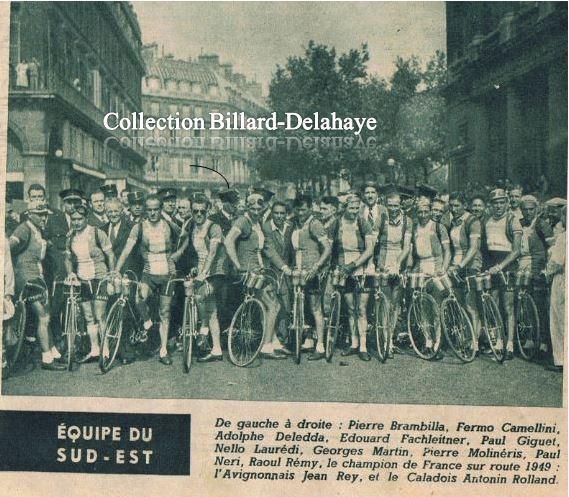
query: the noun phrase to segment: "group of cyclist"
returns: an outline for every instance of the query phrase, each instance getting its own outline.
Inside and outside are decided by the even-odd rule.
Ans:
[[[565,231],[565,200],[557,198],[544,203],[531,195],[522,195],[521,187],[491,189],[488,194],[467,196],[460,191],[444,196],[425,184],[411,190],[405,187],[367,182],[359,189],[316,198],[300,192],[292,201],[277,200],[267,188],[254,188],[243,194],[231,189],[218,192],[213,199],[200,190],[180,199],[172,187],[147,195],[138,191],[118,193],[115,185],[106,185],[87,196],[73,188],[61,191],[62,210],[47,207],[44,186],[31,184],[28,191],[28,209],[7,233],[14,266],[16,296],[25,289],[28,303],[38,319],[37,336],[42,352],[42,369],[64,370],[58,344],[61,304],[54,296],[48,306],[47,290],[57,280],[78,286],[91,349],[76,362],[93,362],[109,352],[100,342],[109,303],[118,291],[112,276],[129,271],[139,279],[135,299],[144,334],[150,331],[157,320],[159,335],[158,360],[165,365],[172,365],[170,338],[181,322],[178,292],[170,280],[193,271],[197,289],[199,362],[223,361],[221,331],[228,328],[241,297],[236,287],[246,274],[268,272],[276,278],[266,278],[258,297],[266,310],[261,358],[280,360],[291,356],[291,338],[287,322],[291,309],[291,275],[300,272],[313,333],[306,333],[302,344],[311,362],[325,358],[326,323],[329,310],[333,269],[343,275],[342,294],[350,335],[341,356],[357,355],[362,361],[370,361],[367,339],[370,296],[382,274],[381,288],[391,303],[392,322],[396,324],[405,290],[404,275],[416,273],[431,279],[451,275],[458,282],[456,291],[471,320],[476,337],[476,353],[481,331],[479,309],[468,281],[484,270],[493,278],[493,294],[500,305],[505,326],[505,359],[512,359],[514,351],[516,274],[527,273],[540,315],[549,315],[547,268],[548,251],[558,233]],[[136,357],[125,336],[119,352],[121,363],[128,364]],[[388,355],[397,352],[397,337],[390,337]],[[5,310],[10,307],[10,285],[5,285]],[[435,284],[428,289],[439,302],[440,292]],[[148,305],[152,296],[158,303],[158,314]]]

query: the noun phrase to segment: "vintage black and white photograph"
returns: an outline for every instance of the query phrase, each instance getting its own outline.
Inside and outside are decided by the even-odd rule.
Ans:
[[[500,406],[563,407],[567,174],[567,2],[12,2],[10,8],[7,137],[2,355],[2,396],[34,396]]]

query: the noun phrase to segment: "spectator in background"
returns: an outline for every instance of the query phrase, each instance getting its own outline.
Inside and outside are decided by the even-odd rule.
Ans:
[[[551,283],[550,304],[550,330],[553,353],[553,365],[548,366],[547,369],[553,371],[563,373],[564,343],[565,311],[565,265],[566,243],[566,207],[564,207],[560,221],[562,225],[563,231],[558,232],[555,236],[555,241],[549,252],[549,258],[546,268],[546,274],[552,279]]]

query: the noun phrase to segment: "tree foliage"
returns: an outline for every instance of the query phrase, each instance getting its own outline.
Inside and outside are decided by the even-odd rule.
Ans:
[[[355,181],[376,176],[385,171],[387,159],[393,157],[401,165],[407,183],[415,181],[428,181],[430,174],[444,163],[444,100],[439,92],[445,83],[446,61],[443,52],[436,52],[423,68],[420,58],[413,56],[407,59],[399,57],[395,60],[395,70],[389,81],[368,73],[369,52],[366,43],[339,56],[334,49],[310,40],[302,55],[289,57],[284,67],[277,66],[269,87],[268,107],[283,121],[285,112],[296,112],[303,116],[311,116],[316,112],[327,117],[334,111],[339,117],[375,117],[378,125],[374,131],[364,129],[359,137],[351,131],[319,131],[299,129],[293,132],[279,129],[264,137],[266,146],[256,149],[251,162],[261,178],[293,181],[299,184],[307,180],[330,179],[343,169],[348,169]]]

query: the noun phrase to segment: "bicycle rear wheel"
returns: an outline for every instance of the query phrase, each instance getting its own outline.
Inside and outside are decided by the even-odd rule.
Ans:
[[[472,323],[463,307],[459,304],[455,298],[448,297],[442,302],[440,311],[442,327],[447,341],[457,358],[466,363],[471,362],[476,357],[476,338]]]
[[[328,320],[326,330],[326,340],[325,357],[327,362],[331,362],[332,357],[334,353],[337,338],[340,324],[341,298],[340,294],[338,292],[334,292],[331,298],[329,319]]]
[[[254,298],[251,298],[244,301],[239,307],[233,317],[228,332],[228,350],[230,359],[233,364],[240,367],[244,367],[252,363],[257,356],[264,342],[265,330],[265,311],[260,301]]]
[[[524,359],[531,360],[535,357],[540,347],[540,322],[536,304],[532,296],[524,290],[519,296],[516,320],[516,338],[520,353]]]
[[[192,362],[192,353],[194,336],[196,335],[197,331],[196,329],[197,325],[197,309],[195,303],[186,298],[184,309],[183,325],[182,329],[183,335],[183,365],[185,373],[189,373]]]
[[[295,335],[295,363],[300,365],[301,357],[301,350],[304,327],[304,309],[303,294],[298,289],[295,293],[294,299],[295,299],[293,308],[294,312],[293,319],[293,324]]]
[[[412,347],[417,355],[421,358],[428,360],[433,359],[436,355],[440,347],[441,337],[440,322],[438,308],[435,299],[430,295],[423,292],[419,292],[413,298],[408,313],[408,327],[409,337]]]
[[[25,335],[27,322],[27,307],[25,301],[19,300],[15,305],[15,312],[11,324],[12,342],[9,346],[5,346],[4,351],[8,366],[8,371],[12,371],[19,359]],[[6,326],[4,329],[4,333],[6,333]]]
[[[493,354],[497,361],[501,363],[505,360],[505,351],[506,343],[503,323],[498,306],[491,295],[483,295],[481,307],[482,307],[481,318],[482,327],[488,341]]]
[[[385,362],[388,356],[390,336],[391,335],[390,324],[391,319],[390,312],[390,305],[386,296],[383,292],[379,292],[375,299],[374,316],[375,320],[374,325],[375,336],[378,358],[381,362]]]
[[[125,303],[117,300],[112,306],[107,316],[105,323],[101,344],[101,351],[99,359],[99,367],[102,373],[106,373],[111,369],[119,349],[123,328]]]

